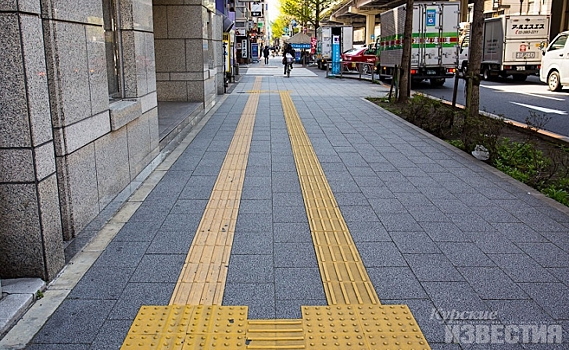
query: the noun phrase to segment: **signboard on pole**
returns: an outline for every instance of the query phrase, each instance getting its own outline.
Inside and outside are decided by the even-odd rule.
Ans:
[[[340,63],[341,59],[340,54],[340,37],[337,35],[333,35],[332,38],[332,62],[331,71],[332,75],[335,75],[340,74]]]
[[[248,58],[248,48],[247,39],[243,39],[242,42],[241,54],[242,58]]]
[[[258,48],[258,43],[251,43],[251,55],[254,61],[258,59],[259,55]]]

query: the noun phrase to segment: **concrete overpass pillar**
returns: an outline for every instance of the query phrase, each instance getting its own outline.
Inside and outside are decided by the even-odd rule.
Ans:
[[[366,39],[365,41],[366,45],[373,43],[374,43],[375,39],[372,39],[371,35],[374,35],[375,31],[375,21],[376,15],[374,14],[366,14],[366,24],[365,31]]]

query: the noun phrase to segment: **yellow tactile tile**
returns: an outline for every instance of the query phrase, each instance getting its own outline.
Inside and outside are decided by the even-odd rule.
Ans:
[[[289,135],[305,204],[306,211],[313,239],[315,250],[328,303],[333,305],[338,304],[380,304],[379,299],[372,285],[341,213],[316,155],[288,92],[281,92],[280,94]]]
[[[170,302],[171,305],[204,305],[221,304],[229,262],[229,258],[233,239],[251,140],[260,91],[261,79],[257,78],[254,84],[254,89],[247,102],[235,132],[219,174],[187,257]]]

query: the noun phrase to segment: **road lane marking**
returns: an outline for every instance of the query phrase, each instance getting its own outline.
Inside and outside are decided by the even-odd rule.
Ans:
[[[564,98],[560,98],[548,96],[543,96],[535,93],[531,93],[523,91],[519,91],[507,89],[503,87],[487,85],[480,85],[483,87],[508,93],[512,93],[531,96],[533,97],[537,97],[541,98],[554,100],[559,101],[565,101],[565,99]],[[546,94],[549,92],[545,92],[541,93],[540,91],[540,94]],[[518,86],[521,87],[526,87],[524,86]]]
[[[540,111],[540,112],[556,114],[565,115],[567,115],[567,113],[568,112],[559,110],[546,108],[545,107],[535,106],[527,104],[510,101],[510,103],[522,106],[530,109],[534,109]]]

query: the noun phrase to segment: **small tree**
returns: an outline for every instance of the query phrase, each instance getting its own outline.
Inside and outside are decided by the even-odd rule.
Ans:
[[[295,19],[305,26],[312,24],[316,30],[320,26],[320,22],[324,16],[322,14],[323,10],[331,6],[334,1],[332,0],[281,0],[281,13],[289,16]]]
[[[409,74],[410,72],[411,50],[412,46],[413,16],[413,6],[414,0],[407,0],[405,8],[406,13],[403,42],[403,48],[400,71],[399,88],[399,94],[397,103],[406,103],[409,97],[410,78]]]
[[[473,16],[473,20],[470,26],[469,59],[467,74],[467,79],[468,83],[467,88],[466,103],[469,116],[475,118],[479,117],[479,112],[480,96],[479,92],[480,88],[480,70],[482,58],[483,25],[484,21],[483,13],[484,7],[484,0],[474,0]]]

